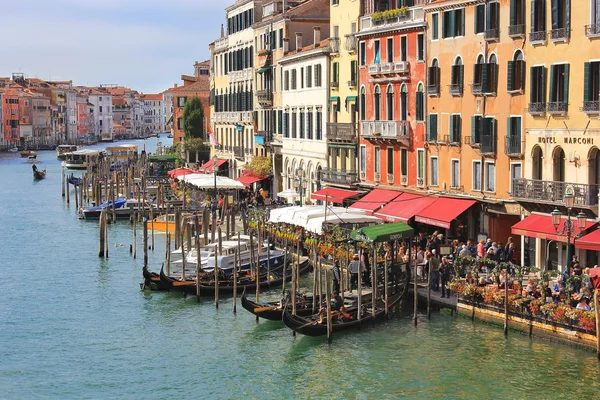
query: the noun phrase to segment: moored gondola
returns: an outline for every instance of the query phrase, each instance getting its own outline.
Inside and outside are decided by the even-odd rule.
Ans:
[[[244,291],[241,300],[242,307],[251,313],[257,316],[268,320],[281,321],[286,300],[289,300],[289,293],[285,298],[280,301],[270,302],[264,302],[258,303],[249,299],[246,295],[246,291]],[[296,298],[296,311],[297,315],[305,316],[313,314],[312,305],[312,297],[297,295]]]
[[[142,270],[144,279],[144,281],[140,283],[140,288],[143,290],[151,290],[156,291],[167,290],[167,288],[161,281],[159,273],[149,271],[145,265]]]
[[[164,268],[161,268],[160,275],[160,279],[167,290],[181,292],[192,295],[196,295],[197,285],[195,279],[187,279],[183,281],[167,276],[164,272]],[[283,278],[277,268],[271,269],[271,276],[267,278],[267,274],[261,274],[259,285],[261,290],[280,286],[284,283]],[[200,285],[200,295],[210,297],[214,296],[215,292],[215,285],[212,279],[213,272],[203,273],[206,278],[201,278]],[[256,281],[249,277],[245,276],[238,279],[237,286],[237,290],[241,292],[245,290],[249,293],[254,293],[256,289]],[[234,290],[233,280],[229,279],[220,279],[218,289],[219,295],[232,295]],[[299,273],[301,276],[309,271],[309,262],[306,260],[300,264]],[[284,281],[288,282],[292,279],[289,273]]]

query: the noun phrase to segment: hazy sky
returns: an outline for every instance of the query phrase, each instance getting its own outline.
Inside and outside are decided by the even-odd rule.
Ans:
[[[180,81],[181,74],[193,75],[193,62],[208,59],[208,44],[219,37],[221,24],[225,21],[225,8],[235,0],[19,0],[0,8],[0,25],[3,35],[0,45],[0,76],[10,76],[14,72],[20,72],[34,78],[58,80],[71,80],[77,85],[120,84],[147,93],[160,92]]]

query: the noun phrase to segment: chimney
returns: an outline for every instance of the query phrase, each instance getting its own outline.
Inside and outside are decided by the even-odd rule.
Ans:
[[[314,46],[315,48],[319,47],[321,39],[320,38],[320,30],[321,28],[317,26],[315,26],[314,28],[313,26],[314,34]]]
[[[174,87],[177,88],[178,86],[177,82],[176,84],[175,82]]]
[[[300,52],[303,46],[302,45],[302,34],[301,32],[297,32],[296,35],[296,51],[299,52]]]
[[[221,25],[220,38],[224,38],[225,34],[224,36],[224,27],[222,23]]]
[[[284,54],[288,53],[289,51],[289,38],[284,38],[283,41],[283,50]]]

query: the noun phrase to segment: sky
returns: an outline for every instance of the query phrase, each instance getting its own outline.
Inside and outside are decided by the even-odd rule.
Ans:
[[[217,0],[20,0],[0,12],[0,24],[3,34],[0,59],[0,76],[6,77],[15,72],[24,74],[28,77],[49,80],[72,80],[74,85],[116,84],[129,87],[144,93],[159,93],[178,83],[182,74],[193,75],[193,62],[209,59],[208,44],[219,38],[221,25],[225,22],[225,7],[234,3],[234,0],[221,1]]]

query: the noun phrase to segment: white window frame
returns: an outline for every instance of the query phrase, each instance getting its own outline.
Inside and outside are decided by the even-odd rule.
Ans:
[[[513,194],[513,170],[514,166],[520,166],[521,170],[521,174],[520,174],[519,178],[523,178],[523,166],[522,162],[510,162],[509,171],[509,193]]]
[[[456,158],[451,158],[450,163],[450,187],[453,189],[459,189],[460,187],[460,180],[461,182],[460,175],[460,159]],[[457,182],[453,182],[454,171],[453,168],[454,163],[457,163],[458,167]]]
[[[479,160],[473,160],[472,162],[471,175],[471,190],[474,191],[479,192],[482,190],[483,184],[481,177],[481,172],[483,167],[481,161]],[[475,188],[475,178],[474,173],[473,173],[475,168],[474,167],[477,163],[480,167],[480,173],[478,177],[477,178],[479,182],[479,188]]]
[[[438,156],[430,156],[429,161],[430,170],[429,177],[429,186],[431,186],[435,187],[439,186],[439,160]],[[434,159],[436,160],[435,180],[435,184],[433,181],[433,177],[434,169],[432,164]]]
[[[373,169],[375,174],[380,174],[381,172],[381,147],[379,146],[374,146],[373,149],[374,150],[373,157]]]
[[[359,164],[361,174],[366,172],[367,159],[366,152],[366,145],[360,145],[359,154],[360,157]]]
[[[415,174],[416,172],[417,186],[420,187],[424,187],[427,174],[427,163],[425,155],[425,149],[424,148],[420,148],[416,149],[416,156],[417,154],[416,161],[416,169]],[[420,167],[419,162],[419,154],[422,154],[423,162],[423,171],[421,171],[421,176],[419,176],[419,171]],[[419,180],[421,180],[421,184],[419,184]]]
[[[491,161],[485,161],[484,164],[484,192],[493,193],[497,192],[496,191],[496,171],[495,166],[496,168],[495,162]],[[493,164],[494,168],[494,173],[493,190],[488,190],[487,184],[488,180],[488,166]]]

